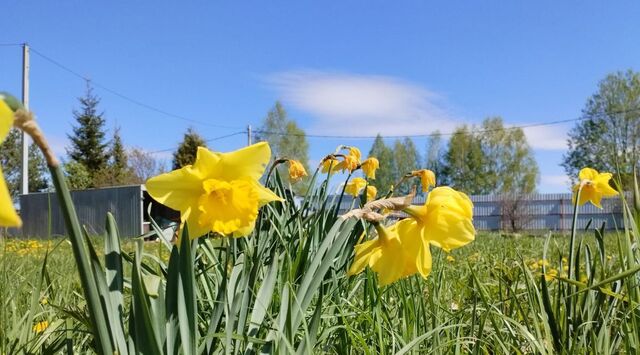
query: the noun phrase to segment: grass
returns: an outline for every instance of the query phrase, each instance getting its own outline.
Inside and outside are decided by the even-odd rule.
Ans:
[[[531,322],[541,322],[536,313],[540,311],[536,293],[530,294],[539,276],[546,242],[550,244],[545,255],[550,268],[562,270],[562,256],[567,257],[568,240],[566,236],[537,237],[531,236],[511,237],[493,233],[481,233],[472,244],[448,254],[438,251],[434,251],[434,269],[430,278],[426,280],[416,277],[401,281],[377,293],[373,288],[372,274],[346,281],[346,287],[340,294],[326,295],[331,299],[324,308],[327,314],[320,316],[327,325],[316,341],[325,347],[317,350],[340,353],[346,349],[359,353],[391,353],[416,342],[415,348],[445,353],[478,351],[482,353],[489,350],[511,352],[535,353],[538,347],[550,349],[550,334],[537,334],[539,326]],[[2,273],[0,292],[2,296],[3,321],[2,338],[6,350],[10,348],[11,331],[27,329],[25,344],[38,344],[37,339],[45,335],[32,329],[37,322],[48,321],[49,327],[58,323],[57,333],[63,332],[75,312],[82,313],[85,306],[70,244],[65,239],[27,240],[4,238],[1,243]],[[620,267],[620,260],[616,251],[623,235],[609,232],[605,237],[606,262],[605,273],[612,274]],[[169,254],[158,242],[144,244],[145,252],[166,262]],[[86,350],[87,336],[75,334],[74,351]],[[595,250],[597,242],[593,233],[585,233],[585,245]],[[123,241],[123,251],[134,253],[135,241]],[[47,265],[44,285],[40,284],[45,257]],[[553,279],[548,286],[553,292],[561,282]],[[103,250],[102,239],[96,238],[94,242],[97,250]],[[336,324],[329,326],[336,315],[340,316]],[[32,353],[40,351],[42,347],[31,348]],[[32,313],[34,299],[37,305]]]
[[[631,211],[625,208],[626,226],[618,232],[605,233],[598,225],[569,235],[513,236],[481,232],[474,242],[449,254],[433,248],[433,269],[428,279],[412,276],[381,288],[370,269],[352,278],[346,275],[358,239],[370,225],[362,220],[338,218],[339,198],[327,195],[328,180],[316,185],[301,203],[293,203],[293,197],[276,174],[266,185],[288,200],[286,204],[268,204],[260,211],[254,232],[246,238],[198,238],[191,242],[186,233],[176,245],[164,242],[144,243],[140,238],[120,239],[112,216],[106,216],[106,236],[89,239],[77,224],[69,238],[44,241],[1,239],[0,301],[1,305],[0,354],[62,353],[239,354],[275,353],[330,354],[472,354],[638,353],[640,349],[640,292],[638,288],[638,230]]]

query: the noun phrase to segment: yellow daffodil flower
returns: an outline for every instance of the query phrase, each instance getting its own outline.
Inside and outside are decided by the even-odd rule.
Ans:
[[[392,283],[399,279],[412,275],[419,272],[426,277],[431,272],[431,258],[430,254],[424,256],[418,254],[426,250],[429,253],[428,247],[424,249],[422,239],[414,235],[402,236],[403,231],[399,229],[390,230],[376,224],[376,229],[378,233],[378,237],[374,239],[361,243],[355,246],[355,256],[347,275],[355,275],[361,272],[368,266],[377,274],[377,278],[380,286],[384,286]],[[415,264],[420,262],[420,268]]]
[[[358,177],[356,177],[347,183],[345,190],[346,193],[356,197],[360,194],[361,190],[364,189],[367,184],[366,180],[362,178]]]
[[[475,236],[475,229],[472,223],[473,204],[468,196],[449,187],[437,187],[430,192],[424,206],[410,206],[404,210],[414,218],[401,220],[398,224],[409,224],[411,233],[418,233],[433,245],[441,248],[448,252],[453,249],[463,246],[474,240]]]
[[[353,155],[345,155],[342,161],[340,161],[336,167],[337,170],[343,171],[347,171],[351,172],[357,169],[360,163],[360,161]]]
[[[197,238],[211,231],[228,236],[239,237],[248,235],[254,228],[259,208],[269,202],[283,200],[270,190],[261,185],[258,180],[263,175],[265,167],[269,162],[271,154],[269,145],[263,141],[251,146],[227,153],[212,152],[205,148],[198,147],[197,156],[194,164],[149,179],[146,184],[147,191],[156,201],[180,212],[182,223],[187,222],[190,238]]]
[[[14,208],[10,193],[6,184],[1,167],[0,168],[0,226],[9,227],[20,227],[23,223]],[[6,139],[12,126],[14,121],[14,113],[13,111],[4,100],[4,97],[0,95],[0,144]]]
[[[371,157],[362,162],[361,167],[366,177],[370,179],[375,179],[375,175],[376,171],[379,167],[379,163],[378,159],[374,157]]]
[[[299,161],[295,160],[288,160],[289,164],[289,175],[291,182],[295,182],[299,180],[308,175],[303,165]]]
[[[48,327],[49,325],[48,321],[43,321],[36,323],[32,328],[33,332],[37,333],[41,333],[45,331]]]
[[[608,197],[618,195],[618,192],[609,185],[612,175],[611,173],[599,173],[595,169],[589,168],[583,168],[579,173],[579,178],[580,182],[573,187],[574,194],[573,198],[575,204],[575,199],[580,186],[582,186],[578,203],[578,205],[582,205],[589,201],[598,208],[602,208],[601,203],[601,199],[604,197]]]
[[[432,262],[430,251],[430,243],[447,251],[463,246],[474,240],[475,236],[475,230],[471,222],[473,205],[467,195],[447,187],[439,187],[431,191],[424,206],[412,206],[404,210],[413,217],[400,221],[387,228],[377,225],[378,238],[358,244],[355,248],[355,258],[349,271],[349,275],[354,275],[364,270],[367,265],[377,273],[380,284],[385,285],[407,276],[418,273],[425,278],[430,274]]]
[[[377,189],[376,187],[372,185],[368,185],[366,189],[366,191],[367,201],[371,201],[375,200],[377,193]]]
[[[349,155],[353,157],[359,162],[360,162],[361,158],[361,152],[358,147],[354,147],[350,146],[352,147],[348,147]]]
[[[324,159],[322,163],[321,162],[322,168],[322,173],[327,173],[332,174],[339,170],[337,167],[339,163],[337,159],[333,157],[329,157],[329,158]]]
[[[427,192],[429,188],[429,187],[437,185],[436,184],[436,178],[434,172],[430,170],[426,169],[423,169],[419,170],[410,172],[412,176],[419,177],[421,181],[422,190],[423,192]]]

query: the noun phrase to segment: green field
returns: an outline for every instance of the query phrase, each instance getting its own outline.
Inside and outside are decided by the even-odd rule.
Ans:
[[[376,291],[372,285],[374,278],[370,271],[355,277],[337,276],[332,282],[340,285],[327,289],[340,292],[327,295],[319,314],[317,335],[312,353],[394,353],[406,347],[414,352],[437,353],[467,353],[473,351],[480,353],[536,353],[553,352],[554,335],[544,314],[541,284],[541,268],[546,242],[550,243],[546,255],[548,267],[560,271],[559,276],[564,276],[562,258],[567,256],[568,236],[517,236],[481,233],[474,242],[449,254],[437,251],[433,255],[433,272],[427,280],[413,276]],[[6,238],[1,240],[2,278],[0,282],[0,292],[2,303],[2,347],[7,353],[18,352],[34,353],[73,349],[74,353],[87,351],[91,346],[91,337],[86,333],[88,318],[83,295],[70,243],[64,239],[30,240]],[[580,329],[572,330],[570,338],[558,340],[573,342],[572,347],[580,352],[636,352],[625,333],[636,329],[623,329],[635,324],[626,300],[623,296],[607,296],[604,291],[593,290],[579,295]],[[599,274],[614,275],[620,271],[620,248],[625,238],[624,234],[609,233],[604,236],[604,258],[594,266]],[[144,246],[145,260],[152,268],[165,264],[169,256],[169,250],[160,242],[145,242]],[[566,283],[549,277],[548,290],[552,303],[565,302]],[[595,253],[598,249],[594,233],[584,233],[585,249]],[[123,241],[123,251],[133,253],[135,241]],[[92,240],[101,255],[104,247],[101,237]],[[49,322],[47,329],[41,332],[35,325],[43,321]],[[602,328],[588,322],[601,322],[604,313],[608,318]],[[201,241],[200,248],[207,251],[210,241]],[[274,305],[267,317],[278,318]],[[563,317],[566,309],[558,312],[555,317]],[[125,274],[129,279],[130,267],[125,267]],[[585,279],[588,273],[582,267],[581,273]],[[309,316],[317,312],[312,306]],[[125,294],[131,294],[125,284]]]

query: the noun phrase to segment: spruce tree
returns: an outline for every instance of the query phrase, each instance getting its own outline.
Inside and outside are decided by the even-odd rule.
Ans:
[[[411,138],[405,137],[402,141],[398,139],[395,141],[393,151],[395,164],[394,169],[394,179],[398,181],[406,174],[418,169],[419,159],[419,155],[415,146]],[[410,193],[412,186],[420,184],[417,179],[413,179],[409,182],[406,182],[397,187],[396,191],[401,194]]]
[[[202,137],[192,128],[189,128],[184,135],[183,140],[176,151],[173,155],[173,160],[172,165],[174,170],[184,167],[184,166],[193,164],[195,161],[197,153],[197,149],[199,146],[206,147],[206,143]]]
[[[73,127],[73,134],[68,136],[71,142],[71,146],[67,151],[70,158],[75,162],[82,164],[86,169],[92,180],[106,167],[109,157],[105,135],[104,127],[105,121],[103,114],[98,112],[99,98],[93,94],[93,89],[88,84],[85,96],[78,99],[80,103],[80,109],[73,112],[77,125]],[[95,186],[92,181],[91,186]]]

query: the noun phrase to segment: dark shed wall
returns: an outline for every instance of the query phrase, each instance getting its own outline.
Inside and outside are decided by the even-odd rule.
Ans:
[[[89,233],[93,235],[103,234],[107,212],[111,212],[116,219],[121,236],[129,237],[141,235],[142,213],[141,207],[142,197],[142,188],[139,184],[132,186],[126,186],[74,191],[71,194],[80,223],[85,226]],[[21,216],[23,220],[21,235],[31,237],[46,237],[50,235],[66,235],[66,230],[55,193],[37,193],[20,196]],[[49,233],[49,224],[51,229]]]

